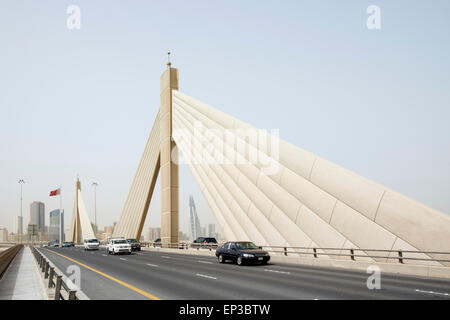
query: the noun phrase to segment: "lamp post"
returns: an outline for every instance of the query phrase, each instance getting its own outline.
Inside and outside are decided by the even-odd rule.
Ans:
[[[23,219],[22,210],[23,205],[22,204],[23,200],[22,193],[23,184],[25,184],[25,180],[21,179],[17,182],[20,184],[20,227],[18,224],[18,231],[17,229],[19,236],[19,243],[22,243],[23,223]]]
[[[97,238],[97,233],[98,227],[97,223],[96,208],[96,189],[98,185],[98,183],[97,182],[93,182],[92,185],[94,188],[94,215],[95,231],[95,235]]]

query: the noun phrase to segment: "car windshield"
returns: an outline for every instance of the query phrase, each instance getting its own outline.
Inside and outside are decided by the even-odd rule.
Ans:
[[[216,243],[217,242],[215,238],[206,238],[203,240],[210,243],[211,242]]]
[[[96,239],[87,239],[86,242],[89,243],[96,243],[99,241]]]
[[[132,243],[134,243],[138,241],[135,239],[127,239],[127,242]]]
[[[254,243],[250,242],[237,242],[235,244],[237,248],[242,250],[249,249],[260,249]]]
[[[113,243],[116,244],[125,244],[128,242],[125,240],[114,240]]]

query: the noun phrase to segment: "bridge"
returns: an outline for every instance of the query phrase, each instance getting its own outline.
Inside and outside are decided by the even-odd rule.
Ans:
[[[66,270],[75,264],[81,271],[80,293],[93,299],[142,299],[232,299],[331,299],[450,298],[450,217],[445,214],[387,188],[281,139],[276,133],[258,129],[179,91],[179,71],[169,63],[160,78],[160,106],[114,233],[112,237],[140,238],[159,174],[161,183],[161,248],[146,248],[141,252],[121,257],[107,255],[105,249],[87,253],[79,246],[72,248],[39,248],[33,252],[43,270]],[[181,159],[187,164],[228,241],[251,241],[267,250],[273,256],[269,265],[242,268],[231,264],[218,264],[213,250],[185,248],[179,242],[179,187],[178,170]],[[81,183],[77,180],[76,193],[69,240],[81,245],[83,239],[95,237],[81,194]],[[368,282],[369,270],[382,272],[383,290],[370,290]]]

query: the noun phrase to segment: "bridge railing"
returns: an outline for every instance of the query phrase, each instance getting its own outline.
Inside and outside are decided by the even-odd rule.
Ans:
[[[0,251],[0,279],[1,279],[6,270],[14,258],[17,254],[23,247],[23,245],[15,245],[5,249],[7,250]]]
[[[75,290],[68,284],[70,280],[55,266],[38,250],[34,246],[30,246],[32,252],[35,257],[38,264],[40,270],[44,277],[44,281],[46,284],[48,289],[54,288],[54,300],[84,300],[88,298],[85,295],[79,291]]]
[[[166,244],[163,245],[161,242],[141,242],[141,247],[146,247],[161,248],[182,249],[186,249],[193,248],[198,250],[203,249],[207,249],[211,251],[221,245],[220,243],[213,244],[211,243],[197,243],[185,242]]]
[[[436,262],[450,262],[450,252],[426,251],[398,250],[377,249],[335,248],[304,247],[261,246],[266,249],[263,249],[268,252],[275,253],[286,256],[291,255],[310,255],[315,258],[319,258],[321,256],[333,256],[348,257],[355,262],[359,258],[367,258],[378,259],[395,260],[399,263],[403,264],[406,260]],[[441,255],[447,257],[446,259],[433,259],[427,255]],[[428,257],[412,257],[409,255],[425,255]]]
[[[385,259],[388,261],[396,262],[403,264],[407,261],[438,262],[450,263],[450,252],[428,251],[397,250],[377,249],[345,248],[309,247],[265,246],[259,247],[270,253],[286,256],[303,255],[310,256],[314,258],[337,257],[346,257],[353,261],[361,261],[365,258],[378,259]],[[140,246],[144,247],[182,249],[186,249],[193,248],[198,250],[205,249],[212,251],[224,243],[213,244],[193,243],[188,242],[167,244],[163,246],[160,242],[142,242]],[[442,258],[436,259],[429,257],[429,255],[442,256]]]

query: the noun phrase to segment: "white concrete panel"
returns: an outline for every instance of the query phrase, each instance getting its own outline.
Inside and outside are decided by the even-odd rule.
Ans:
[[[298,217],[296,221],[297,226],[302,230],[311,238],[317,243],[319,247],[324,248],[341,248],[344,244],[347,239],[343,236],[332,227],[313,212],[305,206],[302,206],[299,213]],[[338,251],[330,251],[325,250],[325,252],[330,253],[338,253]]]
[[[318,158],[314,165],[311,176],[311,182],[354,209],[358,211],[373,221],[375,215],[384,191],[383,187],[378,185],[373,182],[343,168],[323,159]]]
[[[298,175],[289,169],[285,168],[280,185],[286,190],[293,195],[303,204],[320,216],[324,221],[329,222],[335,205],[337,200],[333,197],[316,186],[304,178]]]
[[[338,201],[335,208],[331,221],[331,225],[338,231],[360,248],[365,249],[383,249],[390,250],[394,243],[396,236],[348,206]]]
[[[263,230],[266,241],[266,243],[262,244],[258,244],[256,245],[271,246],[280,246],[285,245],[286,241],[281,234],[269,221],[254,204],[251,204],[249,209],[247,213],[248,217],[253,221],[259,230]]]
[[[383,226],[411,245],[423,251],[435,251],[450,252],[450,217],[424,205],[393,191],[387,190],[381,202],[376,219],[377,223]]]
[[[307,151],[301,149],[281,139],[279,141],[280,152],[279,153],[279,162],[284,166],[296,173],[307,179],[309,179],[312,167],[316,158],[315,155]]]
[[[295,222],[297,218],[297,215],[302,205],[297,199],[279,185],[272,180],[268,177],[262,174],[260,174],[258,181],[257,187],[275,203],[291,220]]]
[[[269,219],[272,224],[277,227],[280,232],[282,232],[283,236],[287,241],[287,246],[297,246],[308,247],[311,245],[312,241],[297,225],[284,214],[281,210],[274,206],[271,213]]]

